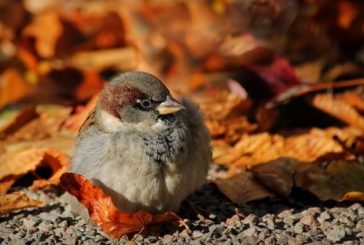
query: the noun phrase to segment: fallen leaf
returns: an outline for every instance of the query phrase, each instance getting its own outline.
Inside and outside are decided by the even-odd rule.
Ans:
[[[244,134],[234,146],[230,156],[231,162],[226,164],[235,167],[249,167],[276,159],[282,157],[289,157],[306,162],[311,162],[329,153],[335,153],[343,152],[343,148],[333,137],[337,137],[345,141],[351,142],[362,133],[348,129],[330,128],[324,130],[316,128],[313,128],[305,133],[296,134],[286,137],[282,135],[278,134],[261,133],[257,134]]]
[[[364,200],[364,192],[353,191],[351,192],[346,193],[342,199],[339,201],[348,201],[363,202]]]
[[[80,69],[91,69],[100,70],[111,67],[116,68],[122,70],[128,70],[135,69],[138,63],[138,59],[139,59],[137,51],[132,47],[124,47],[126,48],[111,49],[95,51],[87,51],[79,52],[65,61],[66,64],[72,66],[76,67]]]
[[[51,167],[53,173],[51,177],[47,179],[39,179],[35,180],[31,187],[32,190],[36,190],[45,186],[54,184],[58,184],[59,181],[62,174],[69,170],[69,157],[66,155],[62,153],[55,151],[48,150],[44,155],[42,162],[42,164],[45,164]]]
[[[295,73],[294,69],[287,60],[283,57],[276,54],[272,56],[270,61],[263,64],[256,63],[247,65],[248,68],[255,72],[259,76],[263,78],[266,83],[267,83],[274,94],[278,94],[283,92],[288,89],[294,86],[300,85],[301,83]]]
[[[81,109],[73,115],[68,118],[63,126],[65,128],[70,129],[74,131],[78,131],[81,127],[85,121],[88,116],[96,105],[98,99],[98,95],[99,94],[95,95],[89,101],[84,108]]]
[[[54,56],[55,52],[56,46],[57,41],[62,34],[63,28],[60,17],[57,11],[47,11],[40,14],[36,15],[33,21],[24,29],[23,34],[24,37],[32,37],[36,40],[35,45],[36,50],[39,55],[45,58],[49,58]]]
[[[0,139],[2,140],[6,139],[9,135],[13,134],[20,128],[31,121],[39,116],[34,106],[28,106],[17,113],[17,115],[10,121],[0,129]]]
[[[250,201],[262,199],[268,197],[275,197],[274,193],[270,191],[254,179],[252,173],[244,169],[243,168],[242,172],[232,177],[224,179],[220,179],[214,180],[221,192],[225,194],[230,200],[236,203],[245,203]]]
[[[96,225],[100,226],[101,230],[113,237],[118,238],[124,235],[136,233],[146,228],[151,225],[154,225],[165,222],[181,222],[181,219],[174,212],[167,212],[160,215],[156,215],[143,211],[139,211],[132,213],[130,213],[117,209],[112,202],[111,197],[106,195],[102,189],[92,184],[91,182],[81,175],[73,173],[64,173],[61,177],[60,186],[77,198],[87,209],[91,218]]]
[[[56,136],[60,131],[63,124],[69,116],[72,109],[73,108],[55,105],[49,105],[39,105],[34,108],[25,109],[19,114],[14,123],[10,124],[6,130],[2,134],[0,130],[0,139],[7,139],[6,143],[14,142],[27,141],[35,141],[40,139],[42,140],[47,138]]]
[[[15,192],[5,195],[1,195],[0,193],[0,215],[1,215],[17,210],[32,207],[38,207],[42,206],[42,202],[29,198],[25,193],[21,192]]]
[[[364,111],[364,99],[357,93],[352,91],[348,91],[337,95],[336,98],[345,102],[351,105],[357,109],[361,111]]]
[[[298,161],[292,158],[280,158],[275,160],[265,163],[254,166],[251,170],[253,175],[256,180],[268,189],[277,194],[287,197],[290,195],[292,188],[295,185],[294,180],[294,176],[299,172],[309,167],[310,165]]]
[[[312,102],[314,106],[321,110],[346,123],[363,131],[364,131],[364,118],[357,112],[353,106],[346,102],[342,100],[337,99],[331,94],[319,94],[314,97]]]
[[[295,177],[296,186],[309,191],[316,195],[319,199],[324,201],[329,200],[334,200],[338,201],[343,200],[350,200],[349,197],[359,196],[348,193],[353,192],[359,192],[364,193],[364,165],[356,160],[336,160],[331,162],[313,166],[299,173]]]
[[[35,181],[33,186],[36,188],[51,184],[56,184],[61,174],[67,171],[69,167],[69,161],[68,157],[64,154],[53,150],[42,148],[44,149],[29,149],[18,152],[10,152],[0,155],[0,186],[6,186],[10,187],[8,183],[8,176],[12,176],[18,179],[24,175],[31,172],[35,173],[37,168],[41,167],[45,167],[50,168],[52,174],[47,180]],[[0,189],[4,189],[6,192],[5,187],[1,187]],[[34,178],[39,177],[37,173]]]
[[[24,78],[16,68],[10,68],[2,72],[0,79],[0,108],[6,104],[15,102],[24,97],[33,93],[35,88],[26,82]]]

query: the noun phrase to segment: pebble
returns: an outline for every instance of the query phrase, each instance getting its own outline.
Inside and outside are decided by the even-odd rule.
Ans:
[[[313,224],[315,219],[313,215],[309,213],[307,213],[301,218],[300,222],[305,225],[309,226]]]
[[[330,213],[326,210],[323,212],[322,212],[318,218],[318,220],[321,224],[322,223],[331,219],[331,217]]]
[[[327,239],[329,239],[329,240],[334,242],[338,242],[346,236],[346,233],[344,228],[340,227],[334,227],[333,229],[328,231],[326,235],[327,235]]]
[[[47,209],[30,209],[6,216],[0,217],[0,244],[106,244],[193,244],[197,245],[208,244],[292,244],[364,244],[364,207],[359,203],[329,207],[319,202],[311,206],[299,201],[289,203],[282,199],[275,199],[256,201],[246,204],[236,205],[221,195],[214,185],[205,185],[203,190],[191,196],[188,200],[194,204],[197,210],[205,210],[199,215],[180,214],[189,226],[191,231],[179,229],[170,233],[166,232],[159,234],[155,234],[144,237],[138,236],[135,241],[131,241],[125,236],[118,240],[109,238],[94,226],[84,222],[81,218],[73,216],[69,205],[60,202],[60,197],[55,196],[47,197],[52,205]]]

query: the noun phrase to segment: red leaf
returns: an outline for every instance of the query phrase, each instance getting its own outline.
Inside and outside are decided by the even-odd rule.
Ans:
[[[181,222],[181,220],[174,212],[169,212],[159,215],[155,215],[141,210],[133,213],[130,213],[117,209],[114,205],[110,197],[106,195],[102,189],[94,185],[87,179],[81,175],[73,173],[64,173],[61,177],[60,186],[77,198],[88,210],[90,216],[94,223],[100,226],[101,230],[113,237],[118,238],[127,234],[137,233],[148,226],[165,222]]]
[[[262,64],[261,63],[249,64],[248,67],[250,69],[263,79],[264,79],[274,94],[278,94],[296,85],[302,84],[297,77],[293,68],[287,60],[279,55],[275,54],[270,60],[269,62]]]

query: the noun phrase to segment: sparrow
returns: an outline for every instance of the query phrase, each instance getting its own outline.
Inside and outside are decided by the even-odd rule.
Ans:
[[[212,155],[209,134],[199,110],[191,101],[184,99],[180,102],[173,98],[166,86],[157,78],[149,73],[141,72],[127,72],[113,78],[108,85],[101,93],[94,109],[85,121],[78,134],[72,160],[71,172],[81,174],[103,189],[112,199],[116,207],[125,211],[145,210],[154,213],[162,213],[166,211],[178,211],[181,202],[191,193],[200,187],[205,181]],[[85,211],[77,204],[73,204],[74,209],[85,217]]]

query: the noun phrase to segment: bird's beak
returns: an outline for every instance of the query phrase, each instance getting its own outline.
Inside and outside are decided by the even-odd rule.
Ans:
[[[159,114],[163,115],[172,114],[186,108],[173,98],[169,96],[167,96],[166,100],[163,102],[156,108],[159,113]]]

